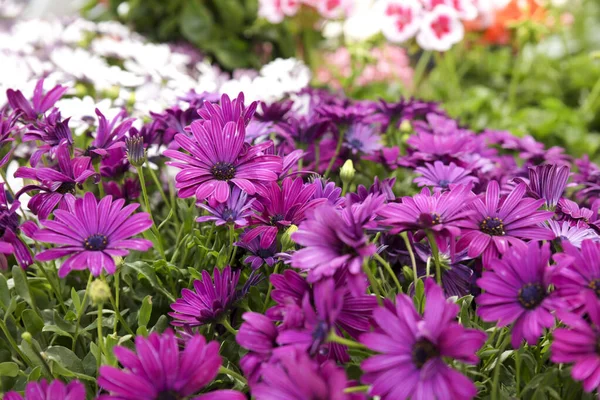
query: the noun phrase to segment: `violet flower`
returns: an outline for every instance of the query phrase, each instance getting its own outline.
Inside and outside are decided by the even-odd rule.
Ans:
[[[236,186],[231,189],[231,193],[226,202],[220,203],[214,198],[210,198],[207,204],[197,202],[197,206],[207,211],[211,215],[205,215],[197,218],[196,221],[200,223],[214,221],[216,226],[224,225],[229,223],[233,223],[238,227],[242,227],[248,225],[250,216],[252,215],[252,206],[255,199],[249,199],[247,194]]]
[[[26,99],[20,90],[16,90],[8,89],[6,94],[10,106],[15,110],[19,111],[27,122],[32,122],[36,121],[48,111],[63,95],[68,89],[68,87],[57,85],[45,94],[43,90],[44,79],[40,79],[37,83],[35,87],[31,103]]]
[[[33,263],[33,261],[29,247],[23,241],[18,235],[21,231],[28,236],[32,235],[38,227],[31,221],[20,224],[17,212],[20,206],[20,202],[15,200],[9,206],[3,182],[0,182],[0,270],[6,270],[8,266],[7,260],[5,254],[13,254],[19,265],[24,269]]]
[[[19,393],[12,391],[4,394],[3,400],[48,400],[52,399],[69,400],[86,400],[86,388],[82,383],[76,380],[66,384],[57,379],[54,380],[49,383],[44,379],[37,382],[29,382],[25,388],[25,397],[21,396]]]
[[[467,185],[471,183],[476,184],[480,180],[476,177],[471,175],[471,171],[467,169],[459,167],[454,163],[452,161],[449,165],[445,165],[440,161],[435,161],[433,164],[427,163],[423,166],[416,168],[414,171],[422,175],[414,179],[414,181],[419,187],[426,186],[431,186],[437,191],[447,190],[452,185],[462,184],[463,185]]]

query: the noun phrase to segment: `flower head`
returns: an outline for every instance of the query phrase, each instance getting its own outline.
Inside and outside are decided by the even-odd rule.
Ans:
[[[379,353],[362,362],[361,367],[365,373],[361,379],[364,383],[371,384],[370,394],[380,396],[384,400],[415,398],[438,398],[467,399],[473,398],[477,392],[475,385],[466,377],[446,364],[443,358],[451,358],[465,363],[474,364],[478,362],[476,352],[486,340],[486,333],[472,329],[466,329],[456,322],[459,306],[446,300],[442,291],[430,278],[425,281],[426,304],[423,317],[418,314],[410,297],[401,294],[397,296],[395,306],[377,308],[372,315],[377,325],[374,332],[362,334],[359,340],[370,349]]]
[[[358,123],[357,123],[350,126],[344,140],[344,147],[350,149],[353,154],[359,154],[370,155],[379,150],[383,147],[380,136],[374,126]]]
[[[20,237],[19,234],[22,230],[27,236],[31,236],[37,228],[33,222],[26,222],[20,225],[19,216],[17,212],[20,206],[20,201],[14,201],[9,205],[3,182],[0,182],[0,270],[6,270],[8,266],[5,254],[14,254],[16,260],[22,268],[26,268],[33,263],[33,261],[30,250]]]
[[[390,41],[396,43],[402,43],[415,36],[419,30],[421,25],[420,23],[423,15],[423,10],[420,3],[408,0],[384,0],[378,5],[381,16],[381,27],[383,35]]]
[[[570,168],[565,165],[560,166],[555,164],[548,164],[529,168],[529,192],[536,198],[545,200],[545,205],[549,208],[554,208],[561,198],[566,187],[569,176]]]
[[[99,386],[109,393],[104,399],[156,400],[165,399],[182,400],[196,394],[217,376],[221,362],[219,354],[219,343],[214,341],[207,343],[204,337],[200,335],[193,336],[186,344],[184,349],[180,351],[175,334],[169,328],[161,335],[155,332],[146,337],[137,336],[135,340],[135,352],[121,346],[116,346],[113,350],[116,358],[122,365],[123,369],[105,365],[100,368],[98,382]],[[194,400],[211,399],[234,400],[244,400],[245,396],[238,392],[229,390],[217,391],[194,397]]]
[[[420,30],[417,36],[417,42],[421,48],[426,50],[445,51],[449,50],[453,45],[461,41],[464,36],[464,28],[455,9],[444,4],[439,4],[432,11],[425,14],[422,21]]]
[[[132,215],[140,204],[131,204],[124,207],[124,199],[118,199],[113,201],[111,196],[106,196],[98,202],[92,193],[87,192],[83,198],[76,198],[70,194],[65,195],[66,210],[58,209],[54,211],[54,220],[45,220],[40,223],[46,228],[39,230],[33,235],[34,240],[61,245],[55,248],[46,250],[36,255],[36,259],[40,261],[48,261],[68,256],[61,266],[58,272],[59,277],[65,277],[71,270],[78,270],[89,269],[94,276],[98,276],[103,271],[110,274],[115,272],[116,266],[113,257],[125,257],[131,250],[146,251],[153,246],[151,241],[144,239],[136,239],[131,237],[151,228],[152,222],[149,214],[144,212]]]
[[[222,273],[218,268],[213,269],[214,281],[206,270],[202,271],[202,280],[194,280],[194,291],[187,289],[182,290],[181,297],[175,303],[171,304],[171,309],[174,311],[168,314],[175,320],[171,322],[175,326],[198,326],[217,321],[226,314],[237,299],[236,287],[239,279],[240,274],[239,270],[232,273],[231,266],[226,266]]]
[[[197,206],[207,211],[211,214],[199,217],[195,220],[200,223],[210,221],[214,221],[216,226],[220,226],[229,223],[233,223],[239,227],[246,226],[252,213],[252,206],[255,199],[249,199],[247,194],[237,187],[233,187],[227,201],[220,203],[215,198],[210,198],[207,204],[197,202]]]
[[[112,121],[108,122],[106,118],[98,108],[95,111],[98,117],[99,123],[95,136],[90,146],[86,151],[86,153],[93,157],[98,156],[104,158],[108,155],[111,150],[122,149],[126,149],[125,136],[130,129],[135,120],[134,118],[124,119],[126,115],[126,110],[123,110],[114,117]]]
[[[518,348],[524,338],[529,345],[534,345],[543,333],[544,328],[551,328],[554,324],[554,317],[552,313],[560,303],[555,294],[548,292],[551,278],[551,270],[548,265],[550,258],[550,248],[548,242],[540,247],[537,241],[533,241],[527,245],[519,245],[512,248],[510,252],[505,253],[502,259],[493,259],[487,264],[488,270],[484,271],[482,278],[477,280],[477,285],[485,292],[476,298],[477,306],[477,313],[484,321],[495,322],[500,327],[513,324],[511,341],[514,348]]]
[[[258,236],[250,241],[245,240],[244,234],[239,242],[233,244],[246,250],[250,253],[244,260],[244,264],[249,264],[253,270],[256,270],[265,264],[270,267],[273,267],[277,261],[277,241],[272,241],[268,246],[263,246],[262,237]]]
[[[471,175],[471,171],[467,169],[459,167],[454,163],[452,162],[448,165],[446,165],[440,161],[435,161],[433,164],[427,163],[423,166],[415,168],[415,172],[419,173],[421,176],[414,179],[414,182],[418,184],[418,186],[431,186],[437,191],[446,190],[453,185],[461,184],[466,186],[470,183],[478,183],[478,178]]]
[[[4,395],[3,400],[45,400],[49,399],[80,400],[86,400],[86,390],[84,385],[80,382],[76,380],[66,384],[57,379],[52,381],[49,384],[46,380],[42,380],[38,382],[29,382],[25,389],[25,395],[24,397],[15,392],[9,392]]]
[[[563,221],[561,222],[553,220],[547,221],[548,227],[554,234],[556,239],[561,243],[568,242],[576,247],[580,248],[583,241],[588,239],[595,240],[600,240],[600,236],[592,229],[588,225],[581,221],[574,224],[569,221]]]
[[[245,375],[249,380],[251,386],[259,380],[263,363],[267,361],[271,356],[273,349],[277,347],[276,340],[278,334],[278,330],[272,320],[266,316],[262,314],[254,312],[245,312],[242,317],[245,321],[240,327],[236,339],[238,344],[250,352],[240,360],[240,365]]]
[[[37,82],[35,87],[31,103],[25,99],[20,90],[7,89],[7,94],[8,102],[13,109],[19,111],[27,122],[32,122],[36,121],[42,116],[57,102],[68,89],[68,87],[58,85],[46,93],[44,93],[43,88],[44,80],[42,79]]]

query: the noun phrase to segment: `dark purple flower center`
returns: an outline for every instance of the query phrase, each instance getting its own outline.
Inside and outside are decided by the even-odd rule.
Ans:
[[[5,211],[0,211],[0,237],[2,237],[6,230],[11,230],[15,233],[19,225],[19,218],[16,213],[12,213],[7,210],[3,210]]]
[[[421,213],[419,216],[417,221],[421,226],[426,227],[430,227],[438,224],[441,222],[439,214],[435,213]]]
[[[65,194],[69,193],[71,194],[75,194],[75,183],[73,182],[63,182],[55,191],[61,194]]]
[[[273,257],[274,253],[269,249],[265,249],[261,248],[256,251],[257,256],[258,256],[263,259],[267,259],[268,258]]]
[[[445,179],[443,179],[438,182],[438,185],[443,188],[447,188],[450,183],[450,181]]]
[[[352,148],[359,150],[363,148],[363,142],[357,139],[351,139],[349,142],[349,146]]]
[[[537,283],[528,283],[521,288],[518,293],[518,300],[522,306],[526,309],[533,309],[540,305],[546,296],[546,292],[541,284]]]
[[[412,360],[417,368],[422,368],[428,360],[441,356],[438,349],[433,343],[428,340],[423,338],[418,340],[413,346],[412,353]]]
[[[312,333],[312,344],[309,350],[310,355],[314,355],[317,353],[329,334],[329,328],[328,324],[324,321],[319,321],[316,325]]]
[[[85,240],[84,245],[84,249],[92,251],[102,251],[107,247],[108,241],[106,236],[102,234],[95,234],[90,236]]]
[[[284,215],[280,214],[276,214],[270,217],[270,221],[271,225],[275,225],[279,222],[285,219]]]
[[[496,217],[492,218],[488,216],[480,223],[480,230],[484,233],[494,236],[504,236],[505,234],[503,222],[500,218]]]
[[[596,296],[600,298],[600,279],[593,279],[588,285],[588,287],[594,291],[596,295]]]
[[[234,219],[235,211],[227,207],[222,211],[221,215],[223,220],[228,221],[232,220]]]
[[[177,392],[170,390],[166,391],[163,391],[158,393],[156,400],[178,400],[181,398],[178,394]]]
[[[227,162],[217,162],[210,170],[213,176],[216,180],[227,181],[233,179],[235,175],[236,170],[234,164]]]

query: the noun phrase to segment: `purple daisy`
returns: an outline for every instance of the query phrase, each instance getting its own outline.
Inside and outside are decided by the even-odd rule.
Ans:
[[[130,178],[125,178],[122,184],[120,184],[114,181],[106,182],[102,182],[104,189],[106,195],[111,195],[115,199],[124,199],[128,205],[132,201],[137,199],[140,197],[141,191],[140,183],[138,179]]]
[[[105,116],[97,108],[95,111],[98,117],[99,123],[95,136],[90,146],[86,151],[86,155],[95,156],[105,158],[113,150],[119,149],[122,151],[126,148],[125,139],[125,135],[130,129],[135,119],[133,118],[125,119],[127,113],[124,109],[116,115],[112,121],[108,122]]]
[[[205,120],[217,121],[222,128],[227,122],[237,122],[241,119],[245,126],[247,126],[251,120],[257,108],[257,102],[252,102],[247,108],[244,103],[244,96],[243,92],[240,92],[237,98],[232,101],[226,93],[221,96],[220,104],[212,103],[214,102],[204,101],[203,107],[198,110],[200,117]]]
[[[94,276],[98,276],[104,271],[110,274],[115,273],[116,267],[113,257],[123,257],[129,254],[129,250],[146,251],[152,247],[152,242],[145,239],[135,239],[131,237],[151,228],[152,222],[149,214],[144,212],[132,215],[140,204],[131,204],[124,207],[124,200],[120,199],[113,201],[111,196],[107,196],[98,201],[92,193],[86,192],[83,198],[76,198],[69,194],[65,195],[66,210],[58,209],[54,211],[54,220],[45,220],[40,222],[46,229],[38,230],[33,236],[33,240],[61,245],[55,248],[46,250],[36,255],[36,259],[40,261],[48,261],[68,256],[61,266],[58,272],[59,277],[65,277],[71,270],[78,270],[89,269]]]
[[[3,149],[6,145],[11,144],[15,140],[14,136],[18,131],[19,128],[16,124],[18,117],[18,113],[14,112],[9,115],[4,115],[4,113],[0,112],[0,149],[4,155],[0,160],[0,167],[3,167],[10,159],[14,150],[14,147],[12,147],[7,151]]]
[[[347,394],[343,391],[349,386],[345,372],[332,361],[327,361],[323,363],[319,363],[313,360],[305,353],[293,348],[289,348],[284,351],[278,353],[277,360],[270,362],[262,367],[262,381],[253,385],[251,389],[252,396],[258,400],[308,400],[353,400],[364,399],[364,395],[358,394]]]
[[[57,379],[49,383],[45,379],[38,382],[30,382],[26,385],[24,396],[14,391],[6,393],[3,398],[5,400],[48,400],[52,399],[61,400],[86,400],[86,390],[84,385],[80,382],[76,380],[66,384]]]
[[[30,249],[23,241],[18,234],[22,231],[28,236],[32,236],[37,228],[35,224],[31,221],[20,224],[17,212],[20,206],[20,202],[14,201],[9,205],[4,187],[4,183],[0,181],[0,270],[6,270],[8,266],[7,260],[5,254],[13,254],[20,266],[24,269],[33,263]]]
[[[436,161],[434,164],[428,163],[421,167],[417,167],[414,171],[422,175],[414,179],[414,181],[419,187],[426,186],[432,186],[436,191],[447,190],[452,185],[462,184],[463,185],[467,185],[471,183],[475,184],[479,181],[477,177],[470,175],[471,171],[467,169],[459,167],[454,163],[452,162],[447,166],[440,161]]]
[[[277,261],[277,241],[273,240],[270,245],[264,246],[263,245],[261,236],[256,237],[250,241],[246,241],[244,233],[239,242],[233,244],[244,249],[250,253],[244,260],[244,264],[249,264],[253,270],[256,270],[265,264],[269,267],[273,267]]]
[[[571,309],[580,312],[584,307],[587,293],[591,293],[600,298],[600,242],[589,240],[584,240],[581,245],[581,249],[570,243],[563,243],[563,252],[554,255],[554,259],[557,264],[557,273],[552,277],[552,282],[555,286],[557,295],[565,300]]]
[[[588,239],[595,240],[600,240],[600,236],[583,221],[578,222],[574,224],[568,221],[563,221],[547,220],[548,227],[554,234],[556,239],[561,243],[568,242],[576,247],[580,248],[583,241]]]
[[[326,199],[328,204],[335,206],[340,206],[344,204],[344,199],[345,198],[341,197],[342,192],[342,188],[336,186],[335,182],[328,182],[322,178],[314,179],[313,185],[314,184],[316,189],[312,199]]]
[[[172,311],[168,314],[175,320],[171,322],[173,326],[198,326],[213,322],[217,322],[226,314],[237,299],[236,287],[239,281],[240,271],[232,272],[231,267],[227,265],[222,272],[217,268],[214,269],[214,282],[207,270],[202,271],[202,280],[195,280],[193,284],[194,286],[194,291],[187,289],[182,289],[181,296],[176,302],[171,304]]]
[[[514,348],[518,348],[524,338],[529,345],[535,345],[542,334],[544,329],[552,327],[555,322],[552,312],[562,304],[555,293],[549,293],[549,287],[552,276],[552,271],[548,265],[550,258],[550,247],[547,242],[540,247],[538,242],[533,241],[527,245],[519,245],[514,247],[500,259],[493,259],[487,264],[488,270],[484,271],[482,278],[477,280],[477,285],[485,292],[477,297],[477,313],[484,321],[495,322],[499,328],[513,323],[511,343]]]
[[[556,329],[553,333],[553,341],[550,349],[551,353],[550,360],[556,363],[574,363],[571,373],[574,380],[582,381],[584,390],[590,393],[600,386],[600,355],[598,351],[598,343],[600,343],[600,310],[599,303],[594,294],[588,294],[589,300],[585,302],[587,318],[561,310],[557,311],[557,316],[567,327]]]
[[[541,199],[537,200],[529,198],[524,198],[526,191],[526,185],[522,182],[514,188],[507,197],[500,198],[499,184],[495,181],[489,181],[485,196],[477,198],[469,207],[475,211],[465,219],[458,222],[463,235],[457,245],[458,250],[468,248],[468,256],[474,258],[483,253],[484,266],[492,258],[505,253],[509,247],[509,244],[518,245],[523,243],[522,239],[541,240],[552,240],[555,234],[539,225],[553,216],[553,211],[538,211],[545,200]]]
[[[409,230],[429,230],[440,236],[448,236],[455,237],[459,235],[461,231],[459,227],[462,221],[474,212],[467,207],[475,199],[471,192],[471,185],[458,185],[445,192],[436,192],[432,194],[429,188],[425,188],[418,194],[401,198],[403,203],[388,203],[379,210],[378,215],[383,218],[378,221],[379,225],[390,227],[391,234]]]
[[[577,203],[571,200],[565,198],[561,198],[557,203],[556,212],[556,217],[560,220],[565,220],[571,222],[576,222],[581,221],[587,223],[591,221],[593,217],[593,211],[589,209],[584,207],[580,207]]]
[[[351,150],[352,154],[357,154],[370,155],[382,149],[383,145],[381,141],[381,137],[374,126],[358,123],[350,126],[345,136],[343,146]]]
[[[236,186],[231,189],[231,194],[225,202],[219,203],[216,199],[212,198],[208,199],[208,204],[201,203],[197,203],[197,206],[207,211],[210,215],[201,216],[195,220],[200,223],[210,221],[214,221],[216,226],[224,225],[229,223],[233,223],[238,227],[248,226],[249,218],[252,214],[251,206],[256,199],[249,199],[247,194]]]
[[[373,314],[377,327],[374,332],[362,334],[360,341],[371,350],[382,353],[371,357],[361,363],[361,367],[364,373],[360,381],[371,385],[370,395],[381,396],[382,400],[412,399],[471,399],[478,393],[475,385],[466,377],[446,364],[443,358],[449,358],[474,365],[479,361],[476,352],[485,342],[486,334],[481,331],[465,328],[455,321],[460,307],[446,300],[442,289],[428,278],[425,282],[426,305],[423,317],[418,314],[410,297],[402,294],[397,296],[395,306],[377,308]]]
[[[397,199],[393,191],[394,186],[396,182],[396,178],[394,177],[381,180],[376,176],[374,179],[373,183],[368,189],[363,185],[358,185],[356,189],[356,193],[349,193],[348,195],[353,203],[360,203],[366,200],[369,195],[383,195],[386,201],[393,201]]]
[[[198,202],[212,196],[220,203],[226,202],[230,194],[230,182],[250,195],[256,194],[257,185],[277,180],[282,168],[282,160],[278,156],[261,154],[272,145],[271,141],[254,146],[244,143],[245,131],[244,119],[240,118],[237,122],[230,121],[223,124],[217,119],[201,121],[194,121],[191,125],[192,138],[182,134],[177,134],[174,139],[189,154],[169,149],[163,155],[175,159],[167,163],[182,170],[176,175],[176,186],[179,190],[179,197],[186,198],[195,195]]]
[[[46,93],[43,90],[44,79],[42,79],[37,82],[31,103],[26,99],[20,90],[16,90],[8,89],[6,94],[9,103],[12,108],[19,111],[23,115],[25,120],[29,122],[33,122],[37,120],[47,112],[63,95],[68,89],[68,87],[58,85]]]
[[[23,142],[38,141],[43,142],[36,149],[30,158],[30,165],[35,168],[39,163],[43,155],[48,153],[52,156],[58,145],[65,143],[69,145],[73,145],[73,139],[71,131],[68,126],[69,118],[62,120],[60,112],[56,109],[47,117],[44,117],[41,123],[37,126],[30,125],[28,129],[23,136]]]
[[[21,194],[33,191],[39,191],[28,201],[28,208],[41,220],[47,219],[52,212],[57,206],[62,209],[67,209],[65,197],[68,194],[74,195],[77,187],[81,188],[84,182],[89,178],[95,175],[90,157],[79,157],[71,159],[69,147],[67,143],[63,143],[57,147],[55,155],[57,162],[56,168],[42,167],[35,168],[21,167],[14,174],[15,177],[28,179],[40,182],[38,185],[28,185],[22,188],[16,195],[18,199]]]
[[[281,229],[285,229],[291,225],[299,225],[305,218],[305,213],[319,204],[325,201],[312,199],[317,187],[313,184],[305,184],[301,178],[292,179],[290,178],[285,178],[282,183],[281,187],[275,182],[266,185],[259,195],[258,200],[253,206],[255,213],[251,220],[252,225],[260,225],[249,230],[244,236],[243,240],[247,242],[251,241],[261,235],[261,246],[265,248],[271,245],[275,240],[278,233]]]
[[[187,342],[184,349],[180,351],[175,334],[169,328],[161,335],[155,332],[146,337],[137,336],[135,340],[135,352],[121,346],[114,347],[113,353],[124,369],[104,365],[99,369],[98,385],[110,394],[102,396],[102,399],[130,400],[184,399],[194,395],[193,400],[245,400],[246,396],[237,391],[227,390],[214,391],[198,396],[194,396],[217,376],[222,361],[219,355],[219,343],[215,341],[207,343],[203,336],[197,334]]]
[[[270,359],[273,349],[277,347],[276,340],[278,335],[278,331],[272,320],[265,315],[254,312],[245,312],[242,317],[245,321],[240,327],[236,339],[238,344],[249,351],[240,361],[240,366],[245,375],[248,379],[251,386],[260,380],[261,375],[261,370],[264,363]]]
[[[569,176],[570,170],[569,166],[552,164],[547,164],[529,168],[529,179],[528,194],[534,198],[539,199],[545,199],[544,203],[547,208],[552,209],[557,205],[563,194],[566,187]],[[515,182],[523,182],[521,178],[516,178]]]

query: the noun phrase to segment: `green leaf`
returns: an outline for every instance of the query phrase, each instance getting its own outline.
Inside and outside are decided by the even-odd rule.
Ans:
[[[24,271],[18,266],[14,266],[12,269],[12,273],[15,289],[18,295],[25,300],[28,304],[32,305],[32,300],[27,282],[27,278]]]
[[[15,377],[18,375],[19,369],[17,364],[13,362],[4,362],[0,363],[0,377],[4,376],[9,377]]]
[[[0,275],[0,304],[2,308],[6,310],[10,303],[11,299],[10,292],[8,287],[6,278],[2,275]]]
[[[30,309],[24,310],[21,317],[24,323],[26,331],[34,335],[41,333],[44,327],[44,322],[37,314],[37,313]]]
[[[76,313],[79,313],[81,308],[81,300],[77,292],[73,286],[71,289],[71,297]]]
[[[46,325],[42,328],[42,332],[52,332],[58,334],[58,335],[67,337],[72,338],[72,335],[59,327],[55,325]]]
[[[182,33],[184,37],[198,45],[208,43],[214,36],[214,24],[213,17],[208,9],[198,0],[192,0],[186,2],[184,7],[181,12],[179,21]]]
[[[245,29],[244,22],[244,11],[242,7],[240,7],[239,0],[218,0],[213,2],[214,5],[219,15],[219,20],[222,24],[222,28],[229,32],[241,32]]]
[[[83,364],[81,360],[69,349],[65,347],[61,346],[52,346],[47,348],[45,352],[47,357],[52,360],[56,362],[68,370],[78,373],[84,373]]]
[[[138,314],[138,322],[139,326],[141,326],[146,327],[150,319],[152,311],[152,298],[149,294],[142,300],[142,305]]]

